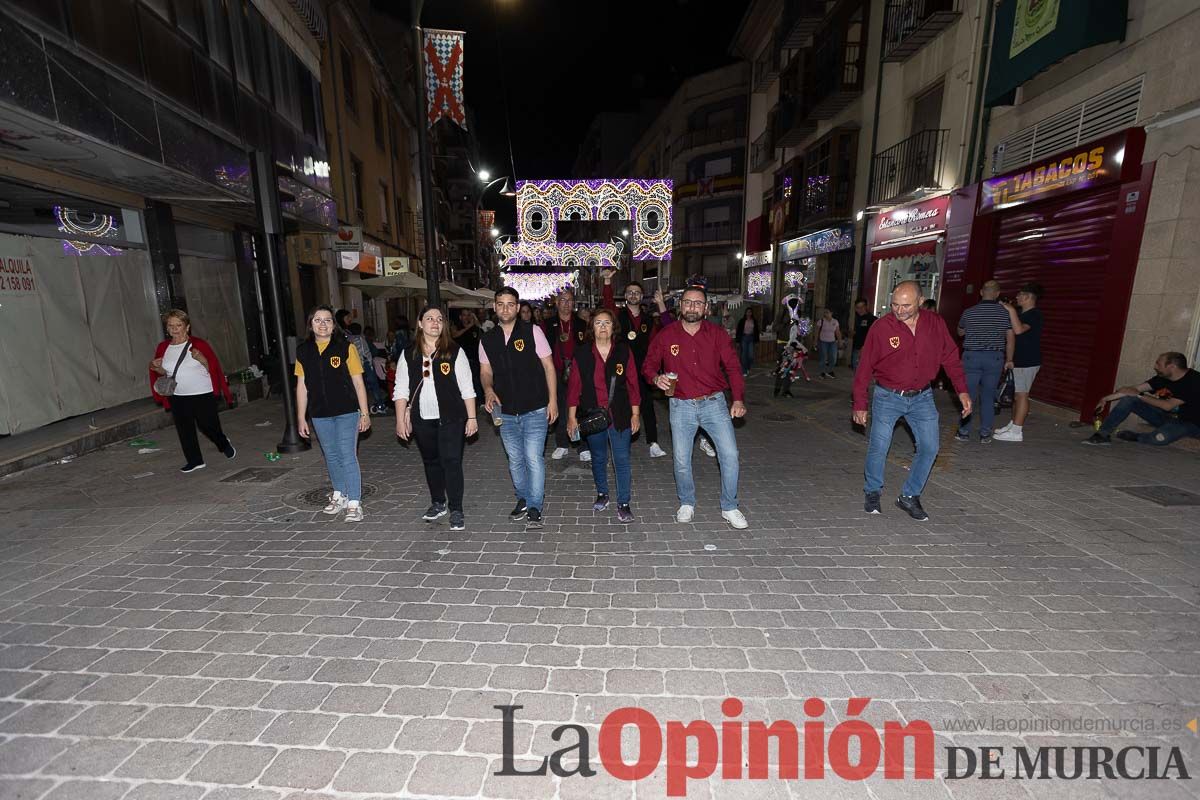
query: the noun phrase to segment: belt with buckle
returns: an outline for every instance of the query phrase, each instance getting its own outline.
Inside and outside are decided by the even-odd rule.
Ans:
[[[902,397],[909,398],[917,396],[928,390],[928,388],[918,389],[906,389],[908,390],[893,389],[877,383],[877,387],[886,391]]]

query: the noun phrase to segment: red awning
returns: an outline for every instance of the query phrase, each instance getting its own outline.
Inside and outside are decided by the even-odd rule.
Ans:
[[[919,255],[936,253],[938,239],[932,238],[927,240],[900,244],[894,246],[872,249],[871,260],[875,261]]]

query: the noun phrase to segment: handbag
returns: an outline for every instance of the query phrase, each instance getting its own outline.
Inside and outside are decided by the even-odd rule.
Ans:
[[[997,410],[1004,408],[1012,407],[1015,395],[1015,384],[1013,370],[1006,370],[999,385],[998,385],[995,398],[995,406]]]
[[[578,427],[581,438],[604,432],[611,426],[612,422],[608,408],[602,407],[597,407],[586,412],[583,417],[578,420]],[[614,375],[608,384],[609,398],[611,404],[615,388],[616,375]]]
[[[154,391],[161,396],[168,397],[173,395],[177,387],[176,376],[191,346],[190,339],[186,344],[170,376],[164,375],[160,375],[155,381],[153,385]]]

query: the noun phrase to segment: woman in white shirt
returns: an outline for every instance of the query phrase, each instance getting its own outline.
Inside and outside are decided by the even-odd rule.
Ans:
[[[432,521],[450,513],[450,530],[463,530],[465,526],[463,507],[464,480],[462,460],[466,437],[477,434],[476,398],[469,361],[464,351],[451,341],[449,325],[442,310],[436,307],[426,307],[421,311],[413,344],[402,355],[397,365],[394,395],[396,414],[396,433],[401,440],[415,438],[422,457],[432,502],[422,519]]]

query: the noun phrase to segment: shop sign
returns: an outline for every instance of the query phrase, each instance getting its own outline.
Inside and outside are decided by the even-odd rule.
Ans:
[[[10,297],[33,294],[37,293],[37,284],[32,259],[25,255],[8,255],[0,257],[0,296]]]
[[[922,202],[890,210],[879,215],[875,220],[872,241],[873,246],[876,246],[941,231],[946,228],[950,198],[949,194]]]
[[[385,276],[394,276],[410,272],[410,258],[406,256],[404,257],[385,257],[383,260]]]
[[[1060,10],[1060,0],[1017,0],[1009,53],[1010,59],[1020,53],[1056,29]]]
[[[773,259],[773,249],[769,248],[768,250],[754,253],[747,254],[744,258],[742,264],[744,268],[748,268],[757,267],[772,263]]]
[[[1079,190],[1086,189],[1121,180],[1128,133],[1122,132],[1097,141],[1065,151],[1018,170],[984,181],[982,187],[979,213],[987,213]]]
[[[814,256],[821,254],[853,248],[854,244],[853,227],[849,225],[843,225],[784,242],[779,245],[781,261],[791,261]]]
[[[331,238],[333,252],[361,252],[363,248],[362,226],[339,226]]]

